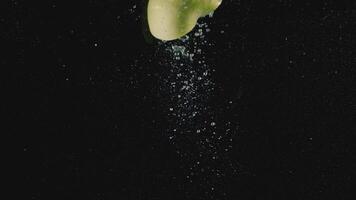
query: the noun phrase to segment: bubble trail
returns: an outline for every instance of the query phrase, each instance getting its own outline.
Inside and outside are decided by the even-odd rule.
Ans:
[[[216,115],[210,105],[210,101],[215,89],[215,85],[211,76],[214,72],[213,67],[206,63],[206,56],[203,49],[208,48],[213,45],[205,39],[205,34],[210,31],[206,23],[199,23],[198,27],[195,31],[179,40],[168,42],[161,42],[158,52],[161,57],[160,64],[166,68],[166,73],[161,78],[160,89],[166,99],[164,99],[164,109],[167,114],[167,118],[169,125],[166,136],[175,147],[177,153],[183,161],[187,174],[186,178],[188,186],[185,188],[192,188],[185,191],[188,197],[197,190],[205,195],[204,199],[218,199],[217,195],[224,196],[223,188],[222,184],[226,176],[231,176],[237,173],[237,169],[236,165],[232,163],[229,157],[229,152],[232,147],[233,136],[236,130],[234,123],[228,122],[223,122],[215,120]]]

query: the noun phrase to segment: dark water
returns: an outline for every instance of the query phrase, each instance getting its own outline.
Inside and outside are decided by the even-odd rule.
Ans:
[[[356,38],[356,5],[352,2],[344,3],[328,0],[315,2],[307,1],[224,1],[212,18],[207,17],[199,21],[200,25],[183,40],[163,43],[148,37],[144,30],[141,2],[123,1],[80,1],[70,2],[58,1],[32,2],[18,1],[5,2],[0,15],[0,37],[5,50],[0,57],[1,67],[11,70],[1,82],[5,91],[3,108],[10,123],[6,123],[6,132],[19,138],[19,149],[23,157],[24,188],[20,188],[28,199],[121,199],[125,200],[180,199],[353,199],[353,183],[355,179],[355,154],[352,137],[356,131],[355,118]]]

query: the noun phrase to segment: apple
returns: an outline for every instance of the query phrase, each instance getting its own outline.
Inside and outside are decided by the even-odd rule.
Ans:
[[[166,41],[173,40],[177,39],[189,33],[195,26],[197,22],[198,18],[203,17],[214,11],[214,10],[218,8],[222,1],[223,0],[149,0],[147,7],[147,17],[149,29],[152,35],[158,39]]]

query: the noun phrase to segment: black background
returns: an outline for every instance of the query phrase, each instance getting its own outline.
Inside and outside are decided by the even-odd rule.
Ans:
[[[154,40],[150,42],[146,41],[142,29],[142,2],[116,0],[60,1],[49,1],[35,2],[16,0],[2,2],[0,17],[1,46],[5,49],[0,58],[2,69],[11,69],[9,85],[2,81],[9,102],[2,106],[3,111],[9,112],[8,119],[15,124],[7,131],[19,138],[19,148],[23,155],[24,189],[25,199],[121,199],[140,200],[187,199],[184,194],[184,170],[173,148],[162,134],[167,126],[167,119],[161,107],[162,102],[157,94],[160,74],[165,71],[154,58],[157,46]],[[223,183],[227,193],[226,199],[354,199],[354,188],[356,160],[352,137],[355,133],[355,103],[356,53],[356,4],[352,1],[298,1],[276,0],[260,2],[248,0],[244,1],[233,1],[225,0],[212,19],[204,19],[210,23],[211,32],[205,36],[216,44],[214,48],[206,49],[207,59],[215,69],[212,77],[217,87],[210,103],[217,108],[233,98],[235,104],[224,117],[240,125],[234,143],[231,159],[240,163],[246,171],[230,178]],[[199,192],[190,199],[201,199]]]

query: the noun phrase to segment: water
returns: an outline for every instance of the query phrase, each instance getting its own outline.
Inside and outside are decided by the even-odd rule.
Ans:
[[[236,124],[228,121],[222,122],[215,119],[218,113],[214,113],[213,105],[210,98],[214,95],[215,85],[212,75],[215,67],[208,63],[204,49],[210,48],[214,44],[207,40],[205,36],[210,30],[207,23],[199,23],[193,32],[177,41],[167,42],[161,42],[159,47],[158,54],[161,58],[161,64],[166,69],[166,73],[161,76],[160,90],[165,98],[162,98],[164,111],[167,115],[167,119],[169,127],[165,135],[176,149],[176,152],[182,160],[182,165],[187,173],[186,180],[188,186],[184,188],[195,188],[190,191],[187,189],[185,191],[188,197],[197,190],[205,195],[204,199],[216,199],[220,196],[225,196],[223,183],[225,177],[232,176],[237,173],[238,169],[229,157],[229,153],[233,146],[233,138],[236,133]]]

